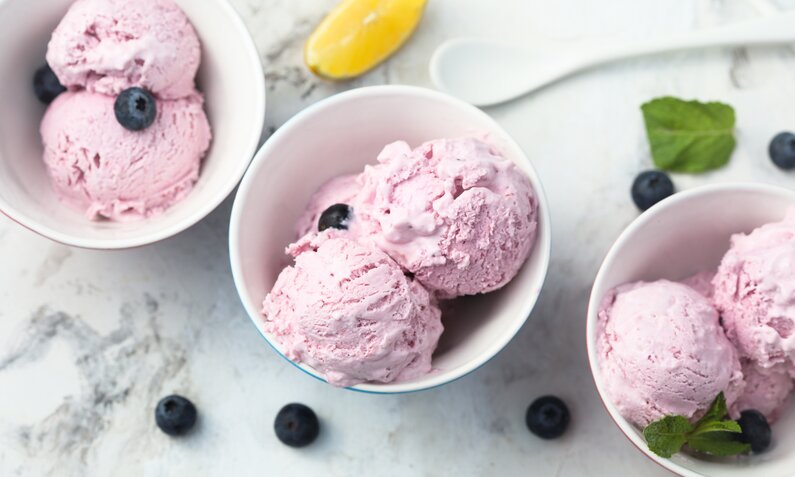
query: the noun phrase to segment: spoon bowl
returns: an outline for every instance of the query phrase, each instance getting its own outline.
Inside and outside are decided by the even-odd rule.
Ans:
[[[430,73],[433,83],[441,90],[449,92],[462,99],[477,106],[484,106],[501,103],[541,88],[562,77],[564,71],[572,72],[577,64],[572,64],[571,59],[557,50],[532,49],[505,42],[464,38],[447,41],[435,51],[430,64]]]

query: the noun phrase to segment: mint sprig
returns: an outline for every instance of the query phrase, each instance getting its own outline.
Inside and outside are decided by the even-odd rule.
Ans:
[[[652,156],[656,166],[661,169],[675,172],[698,173],[722,167],[728,162],[737,142],[734,137],[735,117],[734,109],[727,104],[716,102],[687,101],[672,97],[662,97],[649,101],[641,106]]]
[[[693,432],[694,427],[684,416],[667,416],[659,420],[651,423],[644,429],[643,433],[649,447],[652,451],[662,457],[669,458],[683,447],[687,442],[689,434]]]
[[[742,432],[740,425],[735,421],[726,419],[728,412],[724,395],[722,391],[715,399],[706,413],[697,423],[691,424],[688,419],[683,416],[666,416],[661,419],[651,423],[643,430],[643,434],[651,451],[664,458],[669,458],[679,451],[686,445],[694,451],[717,456],[728,456],[746,453],[750,451],[750,445],[737,441],[736,435]]]

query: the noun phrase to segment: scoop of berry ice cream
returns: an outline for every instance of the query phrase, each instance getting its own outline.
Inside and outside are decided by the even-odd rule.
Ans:
[[[504,286],[514,277],[528,256],[535,240],[538,223],[536,197],[528,178],[511,160],[504,157],[492,146],[474,137],[430,141],[413,150],[404,142],[397,142],[386,146],[378,157],[379,165],[365,167],[357,205],[371,222],[372,239],[404,268],[413,273],[422,284],[441,298],[445,298],[489,292]]]
[[[200,62],[201,53],[199,40],[193,27],[181,9],[171,0],[76,0],[53,32],[47,51],[47,61],[64,86],[115,96],[123,90],[134,86],[143,87],[163,99],[181,98],[194,93],[194,81]]]
[[[724,392],[728,405],[732,405],[743,390],[744,385],[739,357],[720,326],[717,312],[705,297],[686,285],[665,280],[650,283],[642,282],[625,285],[610,291],[605,298],[598,316],[599,335],[597,340],[599,363],[605,391],[612,402],[627,420],[642,427],[667,415],[681,415],[694,420],[704,413],[719,393]]]
[[[397,263],[377,248],[345,238],[327,238],[315,246],[296,251],[295,265],[284,268],[263,304],[266,330],[275,336],[290,360],[310,365],[324,375],[329,383],[340,386],[349,386],[364,382],[386,383],[413,379],[431,371],[431,358],[442,332],[441,313],[429,293],[418,282],[407,277]]]
[[[747,234],[738,234],[732,237],[730,249],[723,258],[713,282],[715,288],[714,301],[722,317],[727,334],[743,356],[755,361],[760,367],[769,368],[782,364],[793,371],[795,360],[795,208],[782,221],[765,225]]]

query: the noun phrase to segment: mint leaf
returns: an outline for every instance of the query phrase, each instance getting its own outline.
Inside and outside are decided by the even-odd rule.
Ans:
[[[700,419],[696,425],[698,428],[701,424],[713,421],[719,421],[724,419],[728,413],[725,397],[722,391],[713,401],[704,416]]]
[[[732,432],[711,432],[698,435],[693,435],[689,437],[687,444],[689,448],[695,451],[708,454],[715,456],[731,456],[746,453],[750,451],[750,445],[736,440],[736,434]]]
[[[693,426],[684,416],[667,416],[659,420],[651,423],[643,430],[643,434],[651,451],[660,456],[665,458],[669,458],[674,454],[678,452],[687,441],[687,436],[693,430]]]
[[[741,433],[743,431],[737,421],[727,420],[725,421],[712,421],[697,425],[696,429],[689,435],[692,437],[715,432]]]
[[[733,108],[726,104],[715,102],[702,103],[697,101],[686,101],[672,97],[661,97],[646,103],[641,106],[654,163],[660,169],[677,172],[698,173],[722,167],[728,162],[736,144],[733,131],[735,126],[735,114]]]

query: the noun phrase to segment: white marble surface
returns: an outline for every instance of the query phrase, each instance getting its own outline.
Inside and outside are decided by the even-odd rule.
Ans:
[[[242,475],[409,475],[432,476],[527,475],[552,476],[667,475],[626,442],[601,407],[588,370],[584,345],[585,308],[591,282],[610,243],[637,214],[627,192],[635,173],[651,165],[638,106],[652,97],[669,94],[730,102],[737,109],[739,146],[728,169],[697,177],[675,176],[679,188],[720,181],[743,180],[793,185],[795,177],[776,170],[766,158],[767,143],[776,131],[795,128],[795,54],[789,47],[684,53],[641,59],[584,74],[507,105],[487,110],[522,144],[540,172],[551,204],[554,230],[552,263],[546,288],[529,322],[503,353],[476,373],[434,391],[391,397],[363,395],[330,387],[298,372],[268,348],[243,313],[229,273],[226,239],[230,200],[194,228],[162,243],[137,250],[109,253],[72,249],[49,242],[0,217],[0,476],[17,475]],[[301,63],[302,41],[334,0],[233,0],[255,37],[263,59],[268,83],[268,124],[274,129],[304,106],[343,89],[367,84],[402,83],[429,86],[426,64],[435,46],[446,38],[465,35],[510,39],[538,45],[619,38],[627,41],[748,18],[777,5],[765,0],[560,0],[431,0],[419,32],[397,56],[365,77],[347,84],[327,84],[307,74]],[[271,429],[275,411],[290,400],[310,404],[323,419],[323,434],[315,446],[299,451],[280,446]],[[545,443],[528,433],[522,419],[530,400],[546,393],[558,394],[570,403],[574,422],[564,439]],[[199,430],[183,440],[169,439],[154,426],[153,407],[160,397],[175,391],[194,399],[201,413]],[[778,8],[793,8],[795,1],[779,1]]]

